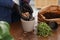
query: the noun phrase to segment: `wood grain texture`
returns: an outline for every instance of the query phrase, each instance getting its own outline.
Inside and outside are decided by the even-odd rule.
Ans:
[[[37,8],[41,8],[51,5],[58,5],[58,0],[35,0],[35,7]]]
[[[23,28],[22,30],[21,22],[15,22],[17,23],[13,23],[12,22],[10,31],[15,40],[60,40],[60,24],[57,30],[52,32],[54,33],[52,35],[45,38],[40,36],[41,37],[39,37],[32,32],[28,33],[24,33]]]

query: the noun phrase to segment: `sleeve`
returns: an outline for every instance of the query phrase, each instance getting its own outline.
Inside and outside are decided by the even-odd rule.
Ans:
[[[31,1],[29,0],[22,0],[28,3]]]
[[[13,0],[0,0],[0,6],[7,7],[13,7],[14,3]]]

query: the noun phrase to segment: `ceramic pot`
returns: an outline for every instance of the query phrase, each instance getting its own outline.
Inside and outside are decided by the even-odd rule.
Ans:
[[[23,29],[25,32],[29,32],[33,31],[34,27],[34,22],[35,20],[34,19],[30,21],[28,21],[21,19]]]

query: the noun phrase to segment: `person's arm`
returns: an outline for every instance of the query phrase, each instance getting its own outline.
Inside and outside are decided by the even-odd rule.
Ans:
[[[32,16],[33,11],[32,7],[27,3],[25,2],[24,1],[22,5],[20,5],[21,7],[20,8],[22,13],[27,12],[29,12]]]

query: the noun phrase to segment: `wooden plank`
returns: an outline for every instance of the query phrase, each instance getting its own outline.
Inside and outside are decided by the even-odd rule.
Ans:
[[[58,5],[58,0],[35,0],[35,7],[38,8],[42,8],[49,5]]]

